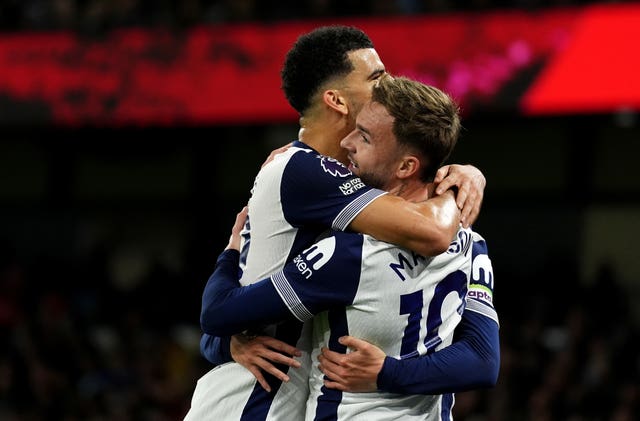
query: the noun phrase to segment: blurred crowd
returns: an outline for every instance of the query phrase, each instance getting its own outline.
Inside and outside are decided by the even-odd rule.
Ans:
[[[287,0],[3,0],[0,4],[0,30],[5,31],[69,29],[86,33],[101,33],[110,29],[127,26],[161,26],[179,29],[201,24],[213,24],[250,21],[263,22],[296,19],[307,19],[352,16],[386,16],[463,11],[479,11],[520,8],[530,9],[591,3],[595,0],[309,0],[305,1]]]
[[[177,273],[162,262],[150,262],[135,285],[121,283],[114,267],[114,255],[119,252],[118,245],[111,247],[102,244],[82,258],[76,258],[71,261],[47,257],[24,258],[8,244],[1,244],[0,253],[0,421],[70,420],[86,421],[99,420],[178,420],[184,416],[195,381],[208,367],[199,355],[198,303],[202,285],[198,280],[203,277],[190,273]]]

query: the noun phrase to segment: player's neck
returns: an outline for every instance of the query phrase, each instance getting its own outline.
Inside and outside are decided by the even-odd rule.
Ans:
[[[411,202],[420,202],[426,200],[434,195],[435,187],[434,183],[425,183],[417,179],[406,179],[402,180],[398,180],[390,189],[386,189],[389,193],[400,197]]]
[[[320,124],[319,120],[300,118],[300,128],[298,136],[299,140],[313,148],[321,154],[334,158],[345,164],[348,164],[347,153],[344,149],[340,147],[340,141],[345,135],[344,130],[340,130],[339,126],[328,124]]]

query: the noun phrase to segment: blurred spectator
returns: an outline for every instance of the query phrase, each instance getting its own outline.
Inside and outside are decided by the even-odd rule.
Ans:
[[[78,30],[94,35],[119,27],[159,25],[179,29],[201,24],[214,24],[252,21],[257,22],[352,16],[385,16],[464,11],[478,11],[521,8],[530,9],[587,3],[579,0],[347,0],[311,0],[303,2],[290,0],[118,0],[3,0],[0,4],[0,31]]]

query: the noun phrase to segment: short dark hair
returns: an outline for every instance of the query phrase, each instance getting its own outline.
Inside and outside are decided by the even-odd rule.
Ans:
[[[458,105],[449,95],[437,88],[403,77],[392,77],[388,75],[382,77],[373,89],[372,100],[381,104],[394,119],[392,130],[399,145],[403,145],[420,154],[425,162],[421,176],[421,180],[426,182],[432,181],[439,167],[442,166],[453,150],[457,142],[461,127]]]
[[[348,26],[332,25],[318,28],[308,33],[301,35],[287,54],[281,72],[282,88],[289,103],[299,114],[303,114],[311,104],[311,99],[321,85],[332,78],[350,73],[354,68],[347,54],[352,51],[361,49],[374,48],[372,41],[364,32],[357,28]]]

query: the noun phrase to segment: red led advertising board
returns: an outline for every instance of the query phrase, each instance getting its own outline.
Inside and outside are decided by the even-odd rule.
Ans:
[[[640,37],[640,6],[628,4],[555,9],[535,12],[516,11],[393,18],[382,18],[206,26],[201,26],[179,34],[167,31],[136,29],[114,31],[99,39],[85,38],[69,32],[21,33],[0,35],[0,124],[117,125],[185,125],[295,122],[297,116],[285,100],[280,89],[280,68],[287,51],[299,35],[321,25],[339,23],[360,27],[370,35],[388,70],[438,86],[453,95],[460,103],[464,113],[509,111],[529,115],[613,112],[623,109],[640,109],[640,86],[635,75],[640,74],[640,63],[636,45]]]
[[[594,6],[581,11],[572,31],[570,40],[564,48],[551,57],[521,100],[521,109],[526,114],[606,113],[627,110],[640,111],[640,5]]]

